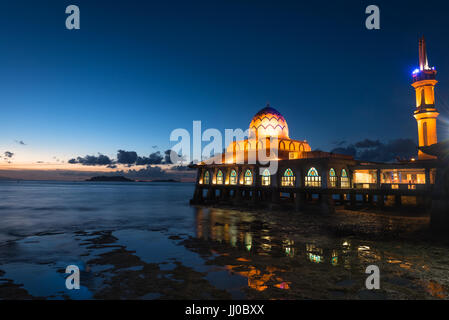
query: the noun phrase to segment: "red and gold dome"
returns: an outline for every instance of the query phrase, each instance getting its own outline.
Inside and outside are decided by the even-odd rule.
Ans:
[[[289,135],[287,123],[285,119],[278,111],[271,107],[268,103],[267,106],[258,112],[253,118],[250,124],[249,131],[250,129],[250,137],[258,139],[264,137],[277,136],[278,138],[282,138],[289,139]]]

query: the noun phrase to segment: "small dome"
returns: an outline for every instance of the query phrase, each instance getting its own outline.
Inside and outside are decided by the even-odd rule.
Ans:
[[[284,138],[288,139],[289,135],[287,123],[285,119],[278,111],[271,107],[268,103],[267,106],[258,112],[253,118],[250,124],[249,131],[250,129],[250,138],[257,138],[275,136],[279,138]]]

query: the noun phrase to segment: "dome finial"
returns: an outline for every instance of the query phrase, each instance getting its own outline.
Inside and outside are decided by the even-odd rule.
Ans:
[[[269,108],[270,106],[270,102],[268,101],[267,100],[266,108]]]

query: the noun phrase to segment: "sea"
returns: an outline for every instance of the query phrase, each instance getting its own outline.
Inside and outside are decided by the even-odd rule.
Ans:
[[[192,206],[188,203],[194,192],[194,183],[133,182],[0,181],[0,299],[144,299],[289,299],[447,299],[449,291],[449,245],[440,237],[435,237],[428,228],[429,217],[425,215],[370,212],[364,209],[352,211],[339,207],[335,213],[322,213],[318,207],[301,213],[280,208],[273,210],[246,208]],[[366,281],[372,275],[373,265],[378,272],[379,289],[370,288]],[[75,266],[79,271],[79,289],[70,285],[73,273],[68,266]]]

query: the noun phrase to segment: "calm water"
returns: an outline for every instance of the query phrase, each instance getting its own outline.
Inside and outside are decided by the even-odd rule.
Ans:
[[[330,216],[324,216],[318,212],[299,213],[285,212],[255,212],[196,207],[189,206],[188,202],[193,192],[193,184],[161,183],[14,182],[0,182],[0,299],[29,299],[33,298],[70,299],[212,299],[233,298],[268,299],[447,299],[449,284],[449,251],[447,246],[438,242],[418,239],[426,231],[428,218],[388,217],[359,212],[339,212]],[[380,267],[381,273],[381,290],[369,291],[365,289],[365,268],[372,263]],[[79,266],[81,273],[81,290],[67,290],[65,286],[65,267],[72,264]]]

